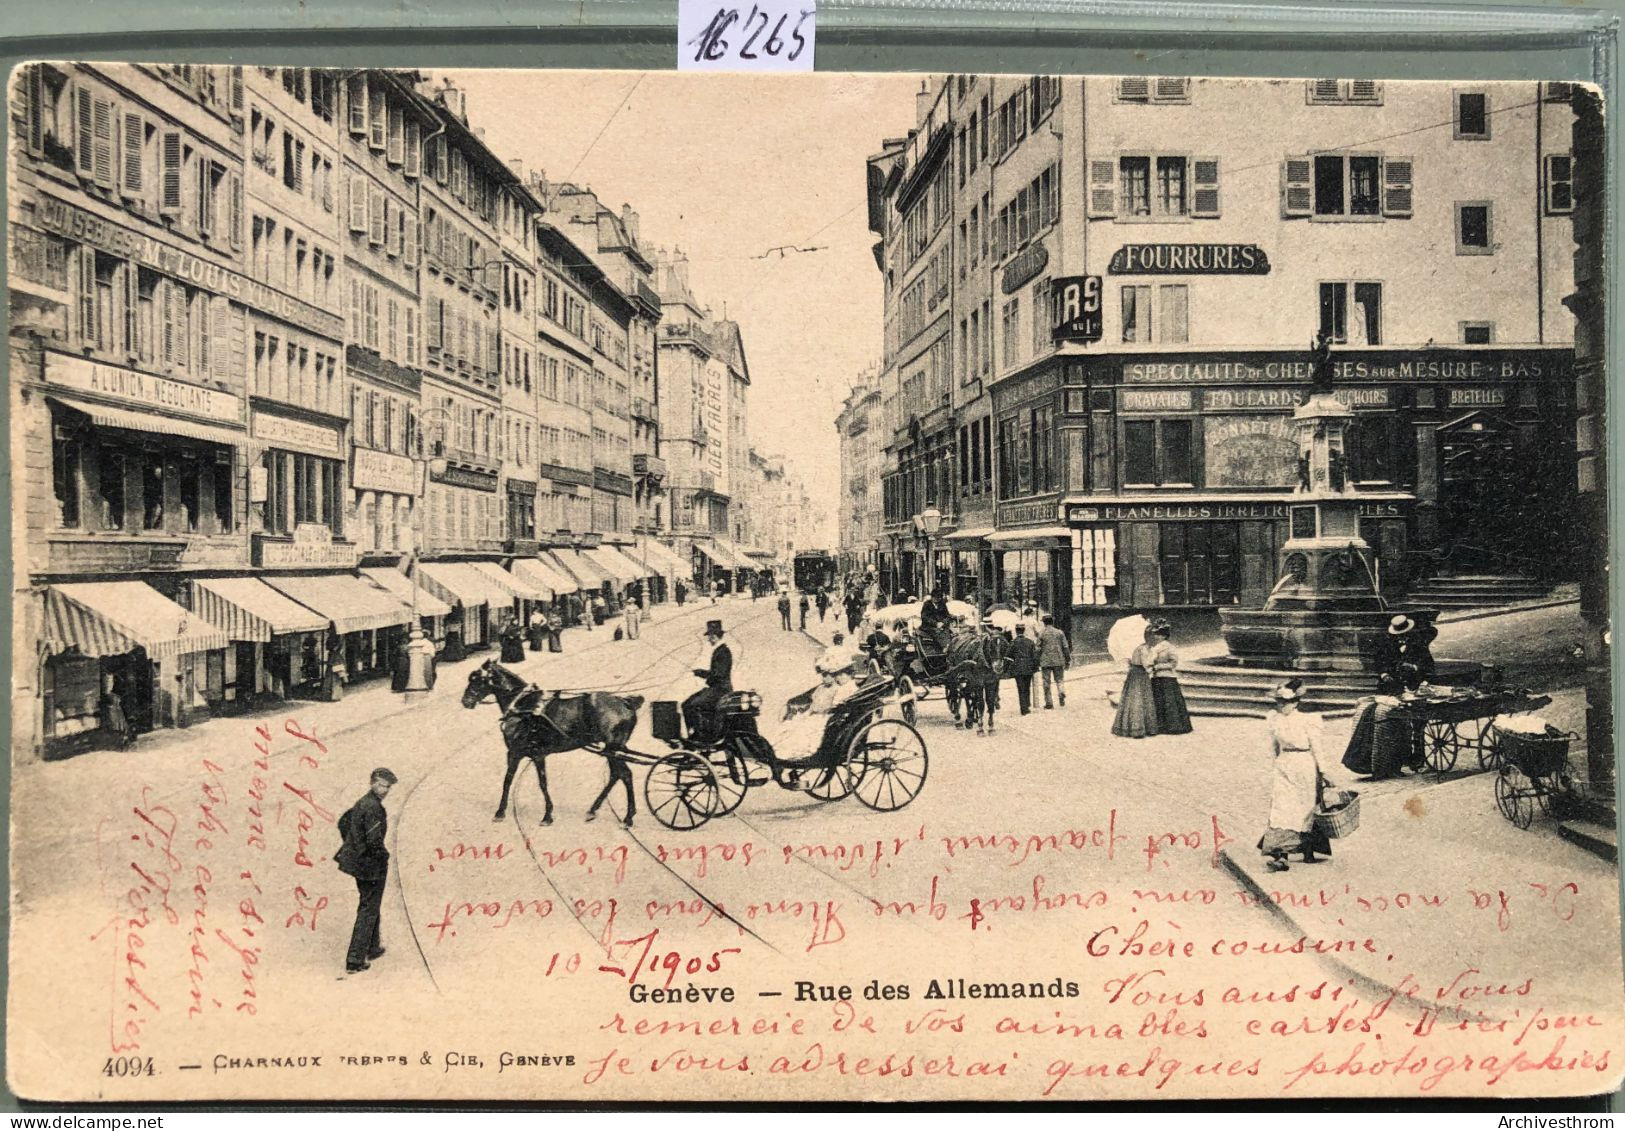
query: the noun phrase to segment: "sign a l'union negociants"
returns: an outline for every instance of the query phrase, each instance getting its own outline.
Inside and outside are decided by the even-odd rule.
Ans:
[[[1217,275],[1222,274],[1245,275],[1266,275],[1270,270],[1267,254],[1256,245],[1240,244],[1191,244],[1132,244],[1121,247],[1113,255],[1108,266],[1108,273],[1114,275]]]

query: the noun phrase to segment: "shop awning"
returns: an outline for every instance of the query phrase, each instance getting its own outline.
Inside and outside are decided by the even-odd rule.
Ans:
[[[116,656],[143,647],[152,661],[229,647],[229,633],[138,581],[68,583],[47,588],[45,636],[55,651],[76,647],[88,657]]]
[[[590,590],[597,590],[605,581],[615,585],[617,579],[587,559],[580,553],[572,549],[560,548],[547,551],[547,555],[556,561],[572,576],[576,578],[580,588]]]
[[[742,568],[754,568],[754,565],[737,552],[729,542],[721,539],[715,539],[708,542],[696,541],[695,545],[720,568],[731,571]]]
[[[384,567],[362,569],[363,576],[373,583],[386,590],[410,610],[413,598],[413,582],[398,570]],[[420,584],[416,587],[418,617],[442,617],[451,614],[451,607]]]
[[[339,635],[407,624],[411,618],[410,610],[392,595],[351,574],[268,576],[263,582],[331,621]]]
[[[590,561],[614,575],[618,581],[630,584],[650,575],[650,571],[643,569],[620,553],[613,547],[603,546],[583,551]]]
[[[640,543],[639,548],[645,560],[659,573],[675,577],[688,578],[692,572],[692,564],[663,543],[650,539],[645,539]]]
[[[1058,540],[1070,543],[1072,530],[1065,526],[1052,526],[996,531],[986,536],[990,544],[998,545],[1021,542],[1043,542],[1052,543]]]
[[[231,640],[268,643],[273,636],[326,630],[328,623],[326,619],[255,578],[196,579],[193,584],[193,606],[202,617],[226,631]]]
[[[975,542],[988,538],[997,532],[993,527],[976,527],[952,532],[943,536],[943,540],[953,542]]]
[[[574,578],[552,564],[533,558],[516,558],[511,564],[511,572],[520,579],[552,592],[555,596],[576,591],[579,587]]]
[[[770,562],[775,556],[774,551],[755,547],[745,547],[744,552],[747,557],[754,560],[759,563],[759,567],[766,562]]]
[[[230,446],[246,446],[248,439],[245,433],[168,416],[159,416],[115,408],[64,396],[52,395],[50,399],[89,416],[96,425],[144,432],[159,432],[199,439]]]
[[[504,569],[494,562],[479,561],[467,563],[494,586],[507,592],[511,598],[536,602],[550,601],[554,595],[551,586],[539,586]]]
[[[421,562],[418,567],[418,575],[425,588],[452,606],[461,605],[468,609],[495,601],[498,606],[510,605],[511,597],[503,590],[498,590],[481,575],[462,562]]]

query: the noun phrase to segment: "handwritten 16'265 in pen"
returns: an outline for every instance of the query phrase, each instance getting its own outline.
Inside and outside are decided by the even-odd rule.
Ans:
[[[678,31],[678,70],[712,71],[813,71],[816,19],[815,0],[761,0],[737,7],[718,0],[680,0]]]

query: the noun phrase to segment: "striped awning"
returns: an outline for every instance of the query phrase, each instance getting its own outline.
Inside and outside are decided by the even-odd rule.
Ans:
[[[583,551],[584,555],[593,563],[609,573],[620,583],[635,583],[647,574],[611,548],[602,546]]]
[[[663,543],[651,539],[645,539],[639,542],[639,549],[648,563],[659,573],[675,577],[688,578],[692,572],[692,564]]]
[[[540,588],[552,591],[556,595],[574,592],[579,588],[579,583],[570,575],[552,564],[533,558],[517,558],[512,562],[511,571],[515,576]]]
[[[605,582],[615,583],[616,579],[572,549],[561,548],[547,551],[547,556],[553,559],[578,581],[580,587],[589,590],[596,590]]]
[[[548,586],[538,586],[509,572],[494,562],[477,561],[466,563],[494,586],[505,591],[510,597],[528,601],[549,601],[553,598],[552,588]]]
[[[361,569],[362,575],[368,580],[389,592],[410,610],[413,599],[413,583],[397,569],[383,567]],[[416,588],[418,617],[442,617],[451,614],[451,607],[420,584]]]
[[[152,661],[229,647],[229,633],[138,581],[67,583],[47,588],[45,641],[57,652],[75,646],[88,657],[118,656],[142,647]]]
[[[498,608],[510,606],[512,598],[505,590],[498,589],[481,575],[462,562],[422,562],[418,567],[419,578],[425,587],[452,606],[461,605],[466,609],[493,604]]]
[[[224,445],[241,447],[247,445],[248,439],[245,433],[165,415],[136,412],[53,394],[49,399],[86,414],[96,425],[150,433],[157,432],[204,440]]]
[[[411,619],[410,610],[391,594],[351,574],[277,576],[264,578],[265,583],[329,620],[340,635],[408,624]]]
[[[253,577],[198,579],[193,581],[193,606],[202,617],[226,631],[230,639],[238,641],[269,642],[273,636],[326,630],[328,623],[326,619]]]

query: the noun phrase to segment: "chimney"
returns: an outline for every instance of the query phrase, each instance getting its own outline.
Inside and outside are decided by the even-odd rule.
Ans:
[[[623,203],[621,214],[621,219],[627,233],[629,241],[634,248],[639,245],[639,215],[631,209],[629,204]]]
[[[448,78],[439,95],[439,100],[447,109],[450,113],[466,125],[467,121],[466,108],[466,93],[455,87]]]
[[[923,125],[932,108],[934,101],[933,93],[928,89],[927,81],[922,80],[921,88],[916,95],[916,109],[917,125]]]
[[[524,172],[522,159],[516,158],[511,158],[506,161],[508,166],[518,180],[522,183],[524,182]]]

